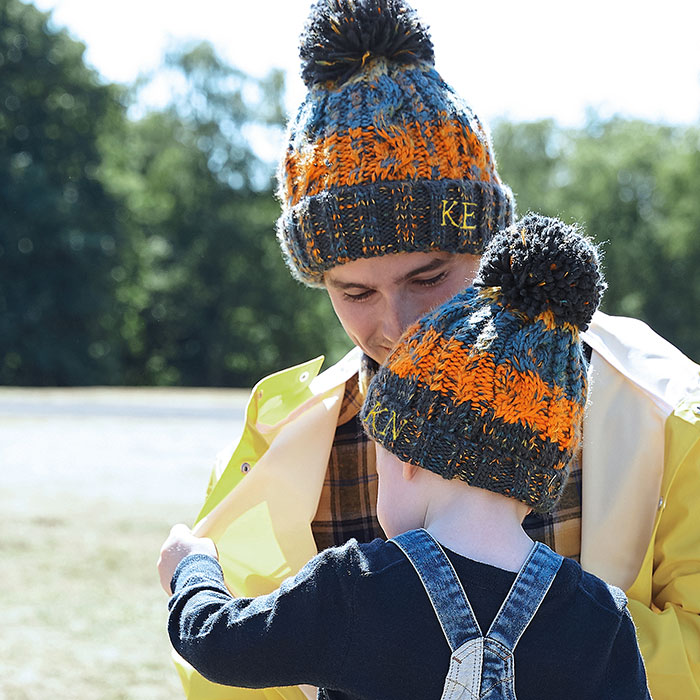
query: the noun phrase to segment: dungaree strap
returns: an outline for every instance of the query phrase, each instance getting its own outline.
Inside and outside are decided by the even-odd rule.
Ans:
[[[564,558],[540,542],[536,542],[530,552],[492,624],[486,636],[502,644],[511,651],[514,650],[521,636],[536,613],[550,588]]]
[[[417,529],[399,535],[389,540],[398,546],[411,563],[419,576],[434,609],[448,643],[453,652],[471,639],[482,637],[481,632],[467,597],[450,561],[441,547],[425,529]]]

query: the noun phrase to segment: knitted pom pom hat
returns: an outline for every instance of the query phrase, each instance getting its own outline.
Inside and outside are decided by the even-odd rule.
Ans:
[[[586,365],[578,333],[587,327],[605,288],[595,246],[572,227],[557,220],[530,214],[512,227],[494,237],[485,252],[475,283],[409,328],[371,382],[360,416],[369,435],[400,459],[449,478],[459,478],[473,486],[500,493],[523,502],[542,513],[552,509],[564,487],[570,462],[578,447],[587,388]]]
[[[513,222],[513,195],[498,177],[489,138],[476,116],[435,71],[431,38],[404,0],[320,0],[314,5],[301,41],[302,76],[309,92],[288,129],[288,147],[278,170],[278,193],[283,209],[276,229],[287,262],[295,277],[311,286],[322,286],[325,270],[356,259],[406,251],[440,251],[480,254],[493,233]]]

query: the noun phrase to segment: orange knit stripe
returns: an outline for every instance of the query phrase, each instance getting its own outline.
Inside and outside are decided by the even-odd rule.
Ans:
[[[297,204],[302,197],[315,195],[333,186],[347,186],[378,181],[397,181],[421,179],[470,179],[474,177],[489,182],[496,176],[489,151],[485,148],[478,135],[471,132],[460,120],[444,120],[438,123],[416,122],[400,126],[352,128],[342,132],[333,132],[324,138],[304,145],[298,150],[288,149],[285,161],[285,190],[290,206]],[[475,164],[482,173],[476,176],[470,170]]]
[[[401,378],[411,377],[417,379],[431,390],[450,397],[456,404],[471,402],[473,408],[483,415],[490,407],[496,417],[510,424],[524,424],[543,438],[557,444],[563,450],[572,450],[578,445],[583,406],[565,396],[562,388],[556,385],[552,387],[545,383],[538,374],[518,369],[508,359],[496,365],[493,356],[485,351],[472,353],[454,338],[446,339],[430,328],[420,342],[416,340],[404,342],[390,358],[388,369]]]
[[[494,379],[494,388],[493,406],[495,415],[508,423],[524,423],[533,429],[541,436],[557,444],[564,450],[571,450],[577,445],[579,436],[583,407],[565,396],[562,388],[556,385],[552,387],[545,383],[537,373],[517,371],[509,361],[498,364]]]
[[[410,341],[401,343],[391,356],[388,367],[390,371],[402,378],[412,375],[421,376],[429,376],[432,369],[434,352],[437,345],[443,338],[432,328],[424,333],[420,341],[414,338]],[[409,337],[419,330],[419,324],[415,324],[406,331],[405,337]]]

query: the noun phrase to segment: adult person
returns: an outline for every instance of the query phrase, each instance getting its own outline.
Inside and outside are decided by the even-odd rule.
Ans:
[[[260,382],[253,392],[241,441],[215,469],[208,498],[200,515],[201,532],[216,540],[223,569],[235,593],[254,595],[274,589],[318,550],[354,537],[363,543],[383,534],[376,518],[376,475],[373,449],[357,417],[368,380],[408,325],[473,281],[485,242],[514,219],[513,197],[498,176],[489,139],[479,120],[434,70],[431,38],[402,0],[321,0],[314,7],[301,43],[302,73],[309,93],[289,127],[288,144],[279,172],[282,211],[277,233],[292,274],[306,284],[326,288],[341,323],[358,349],[316,378],[319,362],[289,369]],[[700,369],[641,322],[597,313],[584,337],[590,359],[591,391],[583,428],[583,446],[557,507],[547,515],[529,515],[523,525],[530,536],[626,591],[647,670],[651,693],[655,700],[700,698],[700,539],[697,534],[700,493]],[[190,699],[229,696],[199,689],[194,673],[180,665]],[[257,570],[252,563],[267,532],[277,548]],[[478,69],[489,70],[488,57],[482,57]],[[493,75],[507,90],[507,76]]]

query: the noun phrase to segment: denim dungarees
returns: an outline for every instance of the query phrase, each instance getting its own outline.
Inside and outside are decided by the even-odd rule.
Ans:
[[[451,650],[452,654],[441,700],[516,700],[515,685],[514,650],[521,636],[534,616],[547,593],[561,565],[562,557],[541,543],[535,543],[486,635],[482,634],[468,599],[451,563],[440,546],[425,529],[417,529],[402,534],[390,540],[402,550],[417,572],[429,597]]]

